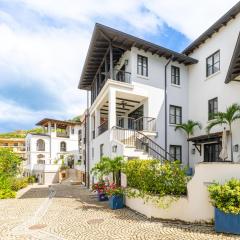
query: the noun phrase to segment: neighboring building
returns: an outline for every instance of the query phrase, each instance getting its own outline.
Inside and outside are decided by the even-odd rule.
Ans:
[[[79,137],[78,137],[79,155],[79,159],[77,163],[75,164],[75,168],[77,172],[77,177],[81,182],[86,184],[87,180],[87,176],[86,173],[87,171],[86,166],[87,168],[86,161],[86,121],[87,111],[85,111],[85,113],[80,117],[81,124],[80,128],[78,132]]]
[[[219,161],[219,152],[221,148],[221,139],[223,127],[213,128],[213,134],[206,135],[205,128],[211,114],[217,111],[225,111],[227,106],[233,103],[239,103],[240,84],[236,81],[240,81],[240,39],[239,35],[240,19],[240,3],[238,3],[225,15],[195,41],[181,54],[130,35],[102,25],[96,24],[80,80],[79,88],[86,90],[90,93],[91,97],[89,112],[89,169],[104,155],[112,157],[119,155],[129,158],[137,158],[179,159],[185,165],[187,161],[187,146],[186,135],[180,131],[175,131],[175,126],[190,119],[201,122],[203,126],[202,130],[196,131],[195,138],[191,138],[192,144],[190,150],[190,156],[191,166],[198,162],[205,161]],[[234,123],[233,140],[235,147],[234,161],[239,161],[240,127],[239,123]]]
[[[240,99],[239,95],[240,89],[240,39],[240,1],[229,11],[183,51],[183,53],[198,60],[198,64],[189,67],[188,73],[189,75],[189,118],[201,122],[203,126],[202,130],[197,130],[194,137],[191,140],[193,145],[190,150],[190,154],[192,162],[192,166],[198,162],[211,162],[220,161],[219,156],[221,149],[221,141],[223,126],[219,126],[212,129],[210,135],[206,135],[206,127],[207,123],[212,117],[212,113],[219,112],[224,112],[228,106],[234,103],[240,104]],[[233,139],[234,161],[239,163],[240,159],[239,144],[240,146],[240,121],[236,121],[233,126]],[[228,136],[228,161],[231,157],[231,153],[230,136]]]
[[[25,138],[0,138],[0,148],[9,148],[11,149],[17,154],[24,160],[26,159],[26,153],[25,142]]]
[[[65,121],[45,118],[36,124],[42,127],[44,133],[38,134],[28,134],[26,138],[26,145],[27,165],[24,172],[28,175],[32,174],[36,176],[40,183],[48,184],[58,182],[58,170],[63,162],[69,166],[70,168],[74,168],[75,164],[80,160],[79,145],[79,132],[81,124],[77,122]]]

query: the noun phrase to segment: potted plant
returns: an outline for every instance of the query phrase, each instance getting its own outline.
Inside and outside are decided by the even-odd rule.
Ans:
[[[224,184],[215,183],[209,186],[208,189],[210,194],[210,198],[212,203],[215,208],[215,231],[225,233],[240,234],[240,180],[236,179],[232,179]]]
[[[98,196],[98,200],[101,201],[107,201],[108,199],[108,197],[106,193],[106,189],[107,187],[105,182],[103,181],[101,181],[92,185],[92,189],[93,191],[97,191]]]
[[[114,210],[116,209],[120,209],[124,207],[124,203],[123,199],[124,189],[122,187],[118,187],[113,183],[107,188],[106,192],[109,197],[109,204],[110,208]]]

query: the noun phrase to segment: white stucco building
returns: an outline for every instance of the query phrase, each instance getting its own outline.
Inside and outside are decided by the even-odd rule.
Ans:
[[[194,167],[196,163],[205,161],[210,162],[220,161],[219,156],[223,126],[213,128],[211,134],[207,134],[205,129],[212,114],[218,111],[225,111],[228,106],[234,103],[240,104],[239,94],[240,90],[240,84],[236,81],[240,80],[240,42],[239,38],[240,22],[240,3],[238,3],[195,41],[181,53],[176,52],[102,25],[96,24],[80,80],[79,88],[87,90],[91,98],[89,110],[89,165],[89,169],[104,155],[113,157],[119,155],[130,158],[156,158],[160,160],[165,159],[178,159],[185,165],[187,161],[188,152],[186,135],[180,131],[175,131],[175,126],[190,119],[200,122],[203,126],[202,130],[197,130],[189,140],[190,144],[190,166]],[[237,120],[233,128],[234,161],[240,161],[238,146],[240,142],[240,126]],[[230,160],[230,142],[228,148]]]
[[[58,170],[63,162],[71,168],[75,168],[75,166],[82,164],[81,160],[82,156],[80,149],[81,144],[79,139],[80,133],[81,124],[76,122],[56,120],[54,119],[44,119],[37,123],[37,125],[43,127],[43,133],[35,134],[28,134],[26,138],[26,148],[27,164],[25,168],[25,173],[29,175],[34,175],[38,178],[39,182],[45,184],[54,183],[58,182]]]

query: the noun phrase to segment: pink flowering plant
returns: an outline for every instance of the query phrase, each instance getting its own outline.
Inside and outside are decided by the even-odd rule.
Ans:
[[[119,187],[115,185],[117,184],[113,183],[109,185],[110,186],[106,188],[106,193],[109,197],[116,196],[123,196],[124,194],[124,189],[123,187]]]

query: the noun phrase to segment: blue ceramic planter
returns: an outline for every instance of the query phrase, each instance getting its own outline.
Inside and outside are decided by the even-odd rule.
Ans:
[[[115,196],[111,196],[109,199],[109,204],[110,208],[114,210],[116,209],[120,209],[124,207],[123,196],[124,195],[117,195]]]
[[[108,195],[107,197],[106,193],[102,193],[98,192],[98,200],[101,201],[108,201]]]
[[[240,214],[236,215],[222,212],[222,211],[216,208],[215,209],[215,230],[216,232],[227,233],[237,234],[240,235]]]
[[[188,168],[186,171],[186,175],[188,176],[192,176],[193,174],[193,169],[192,168]]]

